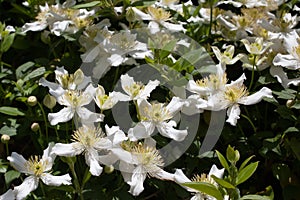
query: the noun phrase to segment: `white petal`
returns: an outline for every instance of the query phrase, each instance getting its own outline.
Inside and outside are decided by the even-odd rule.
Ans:
[[[112,126],[110,129],[107,124],[106,126],[105,124],[105,127],[106,133],[108,137],[112,142],[112,144],[113,146],[119,144],[124,141],[128,139],[123,131],[117,126]]]
[[[272,94],[272,90],[266,87],[264,87],[255,93],[251,95],[244,97],[241,98],[238,102],[239,104],[250,105],[255,104],[259,102],[265,97],[269,98],[273,98]]]
[[[94,176],[98,176],[102,173],[103,169],[100,165],[98,160],[97,158],[98,154],[97,151],[88,151],[85,155],[85,159],[87,164],[90,168],[90,173]]]
[[[178,112],[180,111],[184,103],[184,101],[178,97],[173,97],[169,104],[166,107],[169,112],[171,116],[173,116]]]
[[[128,90],[128,88],[130,88],[135,82],[133,78],[134,77],[131,77],[127,74],[123,75],[122,74],[120,78],[121,80],[121,84],[122,88],[127,94],[131,96],[131,94]]]
[[[133,171],[133,174],[130,181],[127,183],[130,185],[130,189],[129,192],[134,196],[138,196],[144,189],[143,184],[147,174],[144,172],[141,166],[137,166]]]
[[[82,107],[78,107],[76,111],[78,115],[84,124],[84,122],[98,122],[103,121],[104,117],[104,115],[102,114],[94,113],[87,109],[88,108]]]
[[[28,171],[26,167],[25,166],[25,165],[27,161],[28,160],[25,160],[23,156],[15,152],[12,152],[11,156],[7,157],[7,160],[11,161],[10,162],[10,164],[13,168],[22,173],[27,173],[29,174],[33,172]]]
[[[160,133],[164,136],[172,139],[176,141],[180,141],[184,140],[188,133],[187,130],[179,130],[172,128],[176,126],[176,122],[171,120],[171,121],[167,122],[169,123],[163,122],[156,126]]]
[[[44,165],[45,168],[44,171],[48,171],[52,169],[52,166],[56,156],[57,155],[53,154],[52,149],[54,145],[54,143],[49,143],[48,147],[43,151],[43,155],[42,158]]]
[[[51,186],[69,185],[71,185],[72,184],[70,175],[68,174],[63,175],[59,176],[54,176],[48,173],[44,173],[41,177],[41,181],[42,180],[44,184]]]
[[[176,169],[175,173],[174,174],[174,180],[175,182],[180,184],[188,182],[193,182],[187,177],[186,176],[181,169]],[[188,187],[184,187],[187,191],[192,192],[197,192],[197,191],[192,189]]]
[[[240,109],[238,104],[234,104],[234,105],[228,108],[227,113],[228,119],[225,121],[227,122],[234,126],[236,125],[237,121],[237,119],[241,118],[239,117],[240,113]]]
[[[226,84],[226,86],[230,86],[235,85],[239,86],[243,85],[244,80],[246,80],[246,77],[244,73],[237,79],[238,80],[233,81],[232,80],[230,84]]]
[[[71,107],[67,107],[63,108],[63,109],[56,113],[49,113],[48,115],[48,119],[51,125],[56,125],[61,122],[66,122],[72,119],[74,115],[74,111],[72,111]]]
[[[0,196],[0,200],[15,200],[16,196],[15,198],[16,194],[16,191],[11,189],[9,189],[9,190]]]
[[[151,92],[158,86],[160,82],[157,80],[151,81],[151,79],[148,83],[140,93],[139,96],[139,98],[146,99],[149,97]]]
[[[299,78],[289,79],[288,78],[287,74],[286,74],[282,68],[283,67],[279,67],[273,66],[270,68],[270,74],[276,78],[277,78],[277,81],[285,88],[286,88],[290,85],[293,85],[298,86],[300,83],[300,76]]]
[[[39,31],[43,30],[47,27],[47,23],[43,22],[35,21],[37,22],[28,23],[24,24],[22,28],[22,32],[33,31]]]
[[[57,98],[65,93],[65,91],[59,84],[50,82],[48,81],[43,77],[39,80],[39,84],[45,87],[48,87],[49,89],[49,93],[52,95]]]
[[[175,180],[175,175],[165,171],[162,169],[158,168],[158,169],[159,170],[155,171],[154,176],[159,179],[164,180],[176,181]]]
[[[74,148],[74,146],[79,145],[81,145],[77,142],[73,142],[73,143],[66,144],[60,143],[56,143],[54,146],[52,150],[53,153],[60,156],[72,157],[81,154],[83,152],[83,148]]]
[[[134,127],[129,129],[128,132],[128,137],[130,140],[131,141],[137,141],[137,140],[146,138],[150,137],[153,132],[155,128],[155,125],[151,122],[140,122]]]
[[[293,57],[295,56],[289,55],[283,55],[279,53],[279,54],[276,55],[273,60],[273,64],[276,66],[281,66],[286,68],[289,69],[295,70],[300,68],[300,61],[295,58]]]
[[[225,170],[224,168],[220,169],[219,170],[215,164],[211,167],[209,174],[207,175],[209,176],[213,175],[221,179],[222,177],[223,179],[223,175]]]
[[[37,189],[39,183],[39,179],[37,177],[33,176],[30,176],[26,178],[25,179],[21,185],[14,187],[14,191],[16,191],[16,199],[19,200],[25,199],[26,196],[31,192]]]

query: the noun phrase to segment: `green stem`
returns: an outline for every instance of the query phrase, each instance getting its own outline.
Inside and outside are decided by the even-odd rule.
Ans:
[[[243,114],[240,115],[245,118],[246,120],[247,118],[247,120],[250,124],[254,131],[255,133],[256,131],[256,127],[255,126],[249,117]]]
[[[46,140],[48,144],[49,141],[48,138],[48,128],[47,123],[48,123],[45,112],[42,105],[38,102],[38,104],[42,112],[43,117],[45,125]]]
[[[210,17],[209,32],[209,36],[211,36],[212,27],[213,13],[213,1],[211,1],[210,4]]]
[[[80,186],[78,178],[74,167],[74,163],[71,161],[72,162],[68,162],[70,169],[72,173],[74,179],[74,183],[76,191],[76,192],[79,196],[81,200],[85,199],[83,198],[81,186]]]
[[[9,151],[8,142],[5,143],[6,149],[6,155],[9,156]]]
[[[43,197],[47,197],[46,196],[44,188],[43,183],[38,184],[40,185],[42,191]]]
[[[253,67],[252,68],[251,80],[250,85],[248,91],[250,91],[254,82],[254,75],[256,64],[255,65],[256,59],[256,55],[254,55]]]

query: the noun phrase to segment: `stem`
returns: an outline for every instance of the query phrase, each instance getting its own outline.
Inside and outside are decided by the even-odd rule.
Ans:
[[[43,117],[45,125],[46,139],[48,144],[49,141],[48,140],[48,128],[47,123],[48,123],[45,112],[42,105],[38,102],[38,104],[42,112]]]
[[[6,149],[6,155],[9,156],[9,153],[8,142],[5,143]]]
[[[38,184],[40,185],[42,191],[43,197],[47,197],[46,196],[44,189],[43,183]]]
[[[250,91],[254,82],[254,70],[256,66],[255,61],[256,63],[256,55],[254,55],[253,67],[252,68],[251,80],[250,85],[248,91]]]
[[[76,192],[79,196],[81,200],[84,200],[82,193],[82,189],[79,183],[79,181],[74,167],[74,163],[71,161],[72,162],[68,162],[70,168],[74,179],[74,183],[76,191]]]
[[[247,118],[247,120],[250,124],[254,131],[255,133],[256,131],[256,127],[255,126],[249,117],[243,114],[240,115],[245,118],[246,120]]]
[[[209,36],[211,36],[212,27],[213,13],[213,1],[211,1],[210,4],[210,17],[209,32]]]

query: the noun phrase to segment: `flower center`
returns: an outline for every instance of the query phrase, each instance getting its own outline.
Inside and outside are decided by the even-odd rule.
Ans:
[[[216,185],[216,182],[212,179],[214,178],[212,178],[206,174],[197,175],[199,174],[195,175],[191,180],[193,182],[204,182],[209,183],[215,185]]]
[[[130,93],[132,97],[136,97],[140,92],[140,91],[144,89],[144,85],[140,82],[135,82],[129,86],[128,86],[124,88]]]
[[[149,119],[154,121],[157,122],[161,122],[172,118],[172,117],[169,112],[167,108],[165,107],[163,103],[153,103],[151,109],[145,108],[144,109],[145,114],[147,115],[145,120]]]
[[[237,102],[239,99],[243,97],[248,95],[247,88],[243,85],[239,87],[237,86],[231,86],[226,88],[225,95],[225,99],[226,99],[233,103]]]
[[[170,13],[166,11],[162,8],[148,7],[148,13],[152,16],[154,20],[161,21],[165,21],[169,20],[171,15],[170,14]]]
[[[104,135],[104,134],[100,128],[98,130],[98,128],[83,126],[84,127],[80,127],[77,131],[76,130],[72,136],[72,141],[77,142],[79,142],[84,148],[85,149],[89,149],[94,147],[100,140]],[[75,148],[77,148],[76,145]],[[80,148],[79,146],[78,148]]]
[[[25,163],[25,167],[26,167],[28,171],[33,172],[31,173],[38,177],[42,175],[44,173],[45,165],[47,165],[47,160],[46,163],[43,163],[43,160],[39,160],[39,157],[37,156],[33,156]]]

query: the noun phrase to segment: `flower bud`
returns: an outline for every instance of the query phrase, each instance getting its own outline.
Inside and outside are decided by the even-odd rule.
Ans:
[[[10,138],[10,136],[5,134],[1,136],[1,142],[5,144],[9,142]]]
[[[84,78],[84,74],[82,70],[80,69],[79,69],[75,71],[74,76],[74,83],[77,85],[79,85],[83,82]]]
[[[37,132],[40,128],[39,124],[35,122],[36,123],[32,123],[31,128],[32,131]]]
[[[108,174],[110,174],[114,171],[114,167],[111,165],[107,166],[104,167],[104,172]]]
[[[295,100],[291,99],[289,99],[288,101],[287,99],[286,106],[286,107],[290,108],[295,104]]]
[[[56,105],[56,101],[55,97],[52,96],[48,94],[44,97],[43,102],[43,103],[47,108],[51,109]]]
[[[38,102],[36,97],[34,96],[29,96],[27,100],[28,105],[33,107],[34,106],[38,103],[36,102]]]

